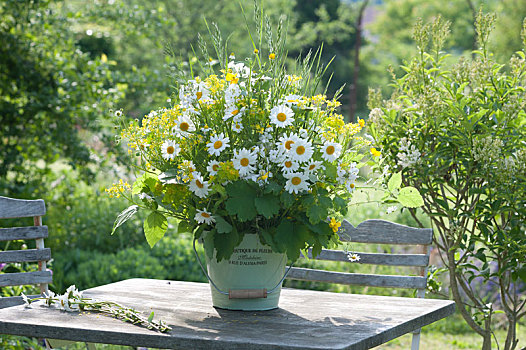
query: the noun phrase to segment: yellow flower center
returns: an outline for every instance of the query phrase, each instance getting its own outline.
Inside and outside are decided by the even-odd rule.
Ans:
[[[218,149],[222,147],[223,143],[222,141],[218,140],[214,142],[213,147],[216,149]]]
[[[280,112],[280,113],[277,114],[277,117],[278,121],[283,122],[287,119],[287,117],[285,113]]]
[[[195,183],[196,181],[196,186],[200,188],[202,188],[205,186],[197,179],[196,179]]]
[[[296,186],[300,184],[302,181],[303,180],[299,177],[294,177],[291,179],[291,183]]]
[[[286,161],[285,164],[286,167],[288,168],[292,167],[292,162],[290,161]]]
[[[203,94],[201,91],[198,91],[196,94],[196,96],[198,100],[201,99],[201,98]]]
[[[239,110],[237,109],[231,112],[233,113],[230,113],[234,116],[238,114],[239,112]]]
[[[288,151],[289,150],[291,149],[291,145],[295,142],[291,140],[289,140],[285,142],[285,147]]]
[[[186,132],[186,130],[187,132],[190,126],[187,122],[183,122],[180,124],[180,128],[181,130]]]
[[[173,154],[175,152],[175,148],[172,146],[168,146],[166,150],[167,153],[169,154]]]
[[[212,168],[214,171],[218,171],[219,167],[219,165],[218,164],[214,164],[212,167]]]
[[[326,152],[329,156],[330,155],[334,154],[335,151],[335,147],[331,145],[327,147]]]
[[[245,167],[249,165],[249,159],[247,158],[243,158],[240,160],[240,164],[244,167]]]
[[[309,170],[311,170],[315,169],[316,165],[315,167],[315,164],[311,164],[309,167]]]
[[[351,183],[350,186],[350,188],[355,188],[355,184],[353,183]]]
[[[296,148],[296,152],[299,156],[300,155],[304,154],[306,149],[305,148],[304,146],[300,146]]]
[[[210,218],[211,217],[210,214],[206,213],[207,212],[203,212],[202,211],[201,216],[205,218]]]

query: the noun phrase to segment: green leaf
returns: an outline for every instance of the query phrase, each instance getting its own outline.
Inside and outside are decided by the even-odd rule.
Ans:
[[[164,236],[167,230],[168,226],[167,220],[165,216],[157,212],[152,212],[147,218],[144,222],[144,231],[146,239],[151,248]]]
[[[277,195],[281,192],[282,188],[282,186],[277,183],[273,181],[271,181],[268,183],[269,184],[265,186],[264,193],[272,193],[276,195]]]
[[[187,221],[181,220],[178,224],[177,232],[180,233],[188,232],[192,232],[193,230],[192,228]]]
[[[342,209],[347,208],[348,204],[344,199],[338,196],[337,196],[335,197],[334,197],[333,201],[335,205],[335,209],[339,211]]]
[[[290,208],[294,203],[295,202],[295,198],[293,195],[286,191],[283,191],[280,197],[281,202],[282,202],[284,207],[286,208]]]
[[[227,185],[226,189],[229,196],[228,200],[226,202],[226,209],[230,215],[237,215],[238,220],[242,222],[248,221],[253,219],[257,216],[257,212],[254,201],[254,197],[256,197],[256,190],[245,181],[237,181]]]
[[[392,192],[397,189],[399,189],[402,183],[402,177],[401,172],[399,172],[392,175],[388,182],[388,189],[391,193]]]
[[[524,267],[520,268],[522,269],[517,270],[517,274],[521,280],[525,283],[526,283],[526,266]]]
[[[288,220],[283,220],[278,226],[276,232],[275,241],[278,242],[278,245],[284,247],[287,254],[287,257],[293,261],[295,261],[299,258],[300,250],[305,248],[305,243],[308,239],[308,234],[309,232],[305,225],[292,222]]]
[[[152,311],[149,316],[148,318],[148,322],[152,322],[152,321],[154,317],[154,312]]]
[[[409,186],[401,189],[398,195],[397,200],[400,204],[406,207],[411,208],[416,208],[424,205],[423,199],[419,192],[413,187]]]
[[[223,217],[215,215],[214,217],[216,221],[215,227],[218,233],[222,234],[223,233],[229,233],[231,232],[233,228],[231,224],[226,221]]]
[[[309,222],[314,225],[322,221],[326,220],[329,214],[327,208],[323,207],[319,205],[313,205],[307,209],[306,213],[309,219]]]
[[[224,234],[220,234],[214,235],[214,246],[216,250],[216,258],[219,263],[221,260],[230,258],[233,252],[235,247],[239,244],[239,235],[237,230],[233,229],[230,233]]]
[[[256,197],[254,201],[256,209],[257,209],[258,213],[269,219],[275,215],[279,213],[280,207],[280,202],[279,198],[274,195],[270,194],[266,194],[261,197]]]
[[[132,217],[138,210],[138,206],[136,205],[132,205],[126,209],[121,212],[117,217],[114,223],[111,235],[113,235],[117,228],[120,226]]]
[[[326,162],[325,164],[326,172],[327,177],[332,180],[336,180],[337,176],[337,168],[335,165]]]

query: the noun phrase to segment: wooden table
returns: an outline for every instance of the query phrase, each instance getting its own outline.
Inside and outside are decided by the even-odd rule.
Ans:
[[[305,290],[283,289],[278,309],[258,312],[232,311],[212,308],[209,284],[188,282],[142,279],[131,279],[86,290],[84,296],[104,300],[111,300],[144,312],[148,315],[153,309],[156,318],[166,321],[173,329],[168,333],[160,333],[101,315],[70,313],[36,304],[29,308],[18,306],[0,310],[0,334],[9,334],[146,347],[181,349],[368,349],[381,344],[452,314],[455,309],[453,301],[333,293]]]

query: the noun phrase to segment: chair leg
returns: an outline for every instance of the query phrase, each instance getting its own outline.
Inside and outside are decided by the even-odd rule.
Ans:
[[[420,329],[413,333],[412,340],[411,350],[417,350],[419,349],[420,333]]]

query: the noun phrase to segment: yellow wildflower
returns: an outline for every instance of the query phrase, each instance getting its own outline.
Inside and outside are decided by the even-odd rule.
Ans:
[[[381,152],[376,150],[374,147],[369,149],[371,150],[370,151],[372,155],[376,157],[381,156]]]
[[[269,60],[270,58],[271,60],[275,59],[276,56],[275,53],[271,53],[269,56]]]
[[[365,125],[365,120],[358,118],[358,123],[362,129]]]
[[[335,233],[338,231],[341,225],[341,222],[336,221],[336,219],[335,218],[331,218],[331,220],[329,224],[330,227],[333,231]]]
[[[258,54],[259,52],[259,51],[256,47],[254,50],[254,54]]]

